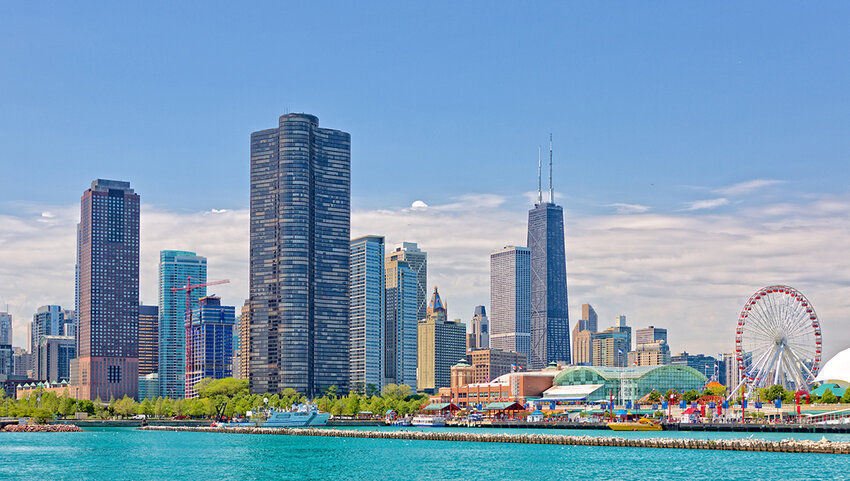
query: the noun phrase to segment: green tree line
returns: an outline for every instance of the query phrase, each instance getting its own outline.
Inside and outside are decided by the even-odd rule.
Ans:
[[[232,378],[225,378],[220,380],[204,379],[196,386],[197,398],[187,399],[174,399],[159,397],[138,402],[128,397],[105,401],[98,398],[94,401],[73,399],[66,391],[60,394],[37,390],[27,397],[18,400],[7,397],[4,390],[0,388],[0,415],[14,417],[31,417],[41,420],[60,418],[73,418],[78,411],[96,419],[127,418],[140,414],[150,417],[164,417],[183,416],[191,418],[213,418],[223,407],[223,414],[228,417],[242,417],[248,412],[264,408],[287,409],[296,404],[306,402],[307,398],[292,389],[285,389],[280,393],[252,394],[248,393],[248,381]],[[324,395],[313,400],[319,410],[336,415],[354,416],[363,411],[368,411],[381,416],[388,410],[393,410],[400,415],[418,412],[427,401],[427,396],[414,394],[408,385],[387,384],[379,394],[361,395],[353,392],[341,397],[333,385]]]

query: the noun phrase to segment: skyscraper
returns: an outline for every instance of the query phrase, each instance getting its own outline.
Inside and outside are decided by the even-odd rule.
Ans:
[[[385,335],[385,371],[386,383],[405,384],[415,389],[417,385],[417,355],[418,305],[417,300],[418,290],[417,273],[410,268],[408,261],[392,259],[388,256],[385,265],[386,284]]]
[[[207,296],[199,299],[197,308],[193,309],[190,328],[188,333],[189,337],[186,342],[189,361],[187,365],[185,393],[187,398],[196,397],[195,387],[200,380],[205,378],[216,379],[221,379],[232,376],[233,342],[235,331],[235,307],[221,305],[219,297]]]
[[[610,327],[601,332],[592,334],[592,361],[594,366],[621,367],[626,367],[628,360],[627,334],[617,331],[615,327]]]
[[[663,328],[657,328],[653,326],[649,326],[645,328],[635,330],[636,338],[636,345],[655,343],[655,342],[662,341],[667,342],[667,329]]]
[[[460,360],[466,360],[465,341],[466,327],[461,321],[448,321],[446,308],[435,287],[427,312],[427,318],[419,321],[418,325],[417,374],[418,390],[423,391],[434,392],[441,387],[449,387],[451,383],[451,367]]]
[[[384,333],[385,285],[384,262],[384,238],[380,236],[364,236],[350,241],[349,324],[349,384],[351,389],[362,393],[369,387],[380,390],[384,382]]]
[[[34,375],[37,379],[47,381],[53,383],[70,380],[70,361],[76,357],[76,352],[75,339],[69,336],[53,335],[41,335],[37,340],[35,355],[37,359],[37,371]]]
[[[474,314],[471,323],[471,332],[467,334],[467,351],[486,349],[490,349],[489,332],[490,334],[489,324],[489,320],[486,313],[485,306],[481,305],[475,307]]]
[[[428,300],[427,293],[428,286],[427,281],[427,253],[421,250],[416,243],[410,242],[403,242],[401,246],[397,246],[394,251],[388,255],[389,260],[399,260],[407,262],[410,269],[411,269],[417,274],[417,320],[421,320],[427,317]]]
[[[490,317],[491,331],[490,344],[492,348],[522,353],[529,357],[531,348],[531,250],[524,247],[507,246],[490,254]]]
[[[538,201],[533,209],[529,211],[527,245],[531,252],[531,352],[529,363],[532,369],[541,369],[554,360],[570,363],[570,342],[563,212],[562,208],[554,203],[554,192],[552,184],[552,152],[550,139],[550,178],[549,201],[544,203],[539,182]]]
[[[193,285],[207,282],[207,259],[193,252],[170,250],[160,251],[159,276],[159,325],[158,368],[159,396],[174,398],[184,398],[186,361],[185,353],[187,309],[187,295],[185,290],[173,291],[173,289],[186,286],[190,278]],[[206,296],[206,288],[198,288],[191,291],[190,305],[189,309],[197,308],[199,299]]]
[[[579,331],[584,330],[588,330],[592,332],[597,332],[598,328],[598,318],[597,314],[593,308],[590,304],[582,304],[582,316],[579,322]]]
[[[238,334],[238,366],[234,366],[234,377],[241,379],[249,379],[249,373],[250,335],[250,300],[246,299],[243,304],[238,322],[237,330]]]
[[[13,345],[13,340],[12,317],[8,312],[0,312],[0,345]]]
[[[159,356],[158,355],[159,335],[158,306],[140,305],[139,308],[139,376],[144,376],[158,371]]]
[[[81,197],[81,218],[78,228],[78,258],[79,274],[77,289],[79,300],[77,334],[77,357],[72,363],[71,374],[75,397],[82,399],[136,397],[138,385],[138,316],[139,294],[139,195],[135,193],[128,182],[96,179]]]
[[[64,318],[61,306],[55,305],[45,305],[39,307],[33,317],[29,331],[30,335],[29,344],[29,348],[30,352],[35,353],[41,336],[59,336],[64,335]],[[36,369],[39,373],[41,371],[36,365]]]
[[[280,117],[278,128],[254,132],[251,136],[250,294],[251,303],[249,387],[253,393],[276,392],[288,387],[312,397],[335,385],[342,392],[348,391],[348,298],[350,235],[350,134],[341,131],[319,128],[317,116],[305,114],[288,114]]]
[[[612,326],[613,331],[616,332],[622,333],[626,335],[626,351],[632,351],[632,328],[626,324],[626,315],[620,315],[616,317],[614,326]]]

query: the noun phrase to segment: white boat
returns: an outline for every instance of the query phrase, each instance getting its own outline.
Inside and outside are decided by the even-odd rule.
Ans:
[[[392,421],[390,425],[397,426],[410,426],[411,424],[411,419],[409,418],[405,417],[403,418],[398,418]]]
[[[331,414],[320,412],[312,406],[302,407],[296,410],[282,411],[269,410],[266,417],[263,420],[224,424],[223,427],[242,427],[253,426],[271,428],[302,427],[315,426],[325,426]]]
[[[411,420],[411,425],[415,426],[426,427],[438,427],[446,425],[446,417],[442,416],[434,415],[417,415]]]

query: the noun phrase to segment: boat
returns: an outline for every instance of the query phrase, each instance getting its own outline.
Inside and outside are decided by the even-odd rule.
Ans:
[[[646,418],[643,418],[636,422],[613,422],[607,424],[610,429],[617,431],[660,431],[664,429],[660,422]]]
[[[398,418],[392,421],[391,424],[393,426],[410,426],[411,424],[411,419],[406,417],[402,418]]]
[[[446,425],[446,417],[442,416],[432,415],[417,415],[411,420],[411,425],[415,426],[424,427],[441,427]]]
[[[313,406],[300,406],[296,409],[283,411],[269,410],[266,417],[262,420],[221,424],[220,426],[227,427],[253,427],[276,428],[317,426],[325,426],[331,414],[320,412]]]

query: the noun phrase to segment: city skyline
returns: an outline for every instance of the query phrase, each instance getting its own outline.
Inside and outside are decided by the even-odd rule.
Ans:
[[[118,15],[93,8],[27,5],[0,19],[0,44],[13,72],[33,73],[0,77],[0,88],[16,94],[3,101],[10,115],[0,120],[0,161],[8,174],[1,179],[0,219],[5,226],[0,253],[0,305],[13,313],[15,345],[25,346],[26,323],[41,304],[73,305],[74,230],[80,187],[94,178],[125,179],[141,192],[140,299],[149,304],[156,301],[156,257],[161,249],[200,251],[209,257],[211,278],[232,278],[232,284],[215,289],[227,305],[239,305],[247,295],[248,217],[247,136],[284,111],[307,111],[352,134],[352,236],[385,235],[388,250],[403,241],[416,242],[429,254],[429,288],[436,284],[454,312],[467,323],[475,306],[488,303],[487,254],[505,244],[525,245],[526,212],[535,197],[537,150],[554,133],[558,203],[564,207],[572,319],[579,319],[579,304],[593,303],[605,329],[616,315],[627,314],[635,326],[655,324],[669,327],[674,351],[721,353],[732,349],[735,320],[751,291],[777,282],[793,286],[808,295],[823,321],[825,358],[850,344],[850,334],[842,327],[850,312],[850,265],[838,240],[850,235],[850,190],[843,161],[848,150],[848,66],[834,60],[844,37],[844,4],[802,13],[779,4],[770,9],[743,7],[732,16],[724,6],[682,7],[677,13],[650,6],[627,6],[614,13],[589,5],[540,5],[525,9],[456,7],[450,16],[400,5],[399,15],[416,13],[434,21],[428,25],[379,25],[400,40],[391,44],[370,35],[376,11],[342,6],[331,17],[361,20],[364,29],[349,36],[320,24],[314,41],[334,60],[317,64],[308,52],[289,51],[281,62],[262,61],[263,75],[245,77],[240,72],[270,52],[267,32],[235,10],[202,13],[207,21],[228,20],[235,34],[196,43],[207,28],[179,8],[159,18]],[[314,6],[297,6],[287,12],[301,32],[317,28]],[[343,82],[330,68],[341,64],[351,72]],[[284,75],[292,67],[308,72],[306,79]],[[262,22],[274,22],[281,10],[271,7]],[[150,49],[148,31],[161,32]],[[382,181],[380,173],[394,174],[394,182]],[[34,179],[49,189],[32,190]],[[181,46],[193,45],[189,59]]]

